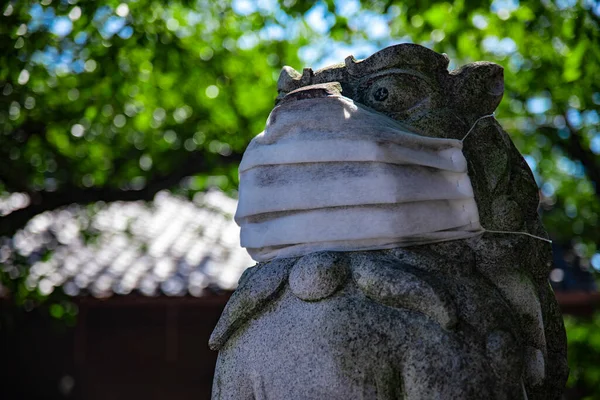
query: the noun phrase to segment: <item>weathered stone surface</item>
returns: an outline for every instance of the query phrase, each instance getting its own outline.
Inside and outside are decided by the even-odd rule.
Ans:
[[[370,251],[324,252],[263,262],[243,276],[212,337],[211,347],[220,351],[214,384],[213,399],[559,399],[568,373],[564,327],[554,296],[547,282],[551,256],[549,243],[526,235],[487,232],[467,239]],[[406,44],[387,48],[360,62],[349,56],[344,63],[317,71],[306,69],[301,74],[286,66],[279,80],[278,102],[292,104],[330,96],[342,96],[399,121],[424,137],[463,139],[472,126],[463,148],[481,225],[488,230],[522,232],[541,237],[546,235],[537,213],[538,195],[531,171],[495,118],[479,119],[495,110],[503,95],[502,67],[489,63],[472,63],[449,73],[447,57],[416,45]]]

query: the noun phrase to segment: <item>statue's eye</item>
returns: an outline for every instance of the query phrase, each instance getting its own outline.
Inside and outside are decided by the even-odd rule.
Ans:
[[[373,97],[375,100],[380,102],[386,100],[389,94],[389,91],[384,87],[380,87],[373,93]]]
[[[423,79],[413,75],[402,73],[394,73],[381,76],[377,76],[368,80],[361,85],[359,91],[362,103],[380,112],[397,117],[399,116],[408,117],[412,109],[421,104],[431,95],[431,88],[427,82]]]

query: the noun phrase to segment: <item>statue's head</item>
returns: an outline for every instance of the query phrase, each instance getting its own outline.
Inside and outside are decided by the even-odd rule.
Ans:
[[[490,230],[515,231],[526,231],[535,235],[544,235],[537,213],[539,199],[536,185],[529,167],[495,119],[479,119],[494,112],[502,99],[504,88],[502,66],[489,62],[474,62],[452,71],[448,71],[449,57],[415,44],[402,44],[386,48],[361,61],[349,56],[344,63],[327,67],[316,71],[306,67],[301,74],[290,67],[284,67],[279,78],[277,103],[315,96],[341,95],[403,123],[422,135],[441,138],[462,139],[473,128],[464,142],[464,153],[469,165],[469,173],[477,202],[482,226]]]

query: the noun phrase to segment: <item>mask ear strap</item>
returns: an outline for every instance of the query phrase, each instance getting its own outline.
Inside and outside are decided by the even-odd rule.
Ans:
[[[494,233],[503,234],[516,234],[528,236],[536,239],[544,241],[552,244],[552,240],[538,236],[531,234],[527,232],[509,231],[502,231],[488,230],[484,228],[483,227],[484,232]]]
[[[491,113],[493,114],[486,115],[479,118],[475,121],[469,130],[466,134],[461,140],[461,142],[463,142],[473,130],[479,121],[486,118],[493,117],[495,116],[495,113]]]

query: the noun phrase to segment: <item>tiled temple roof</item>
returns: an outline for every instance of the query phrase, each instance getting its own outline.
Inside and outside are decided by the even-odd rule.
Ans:
[[[88,206],[74,205],[58,210],[37,215],[11,239],[0,239],[0,266],[14,278],[25,272],[27,287],[32,290],[36,288],[43,294],[48,294],[59,287],[70,296],[89,294],[102,298],[115,294],[124,295],[137,292],[145,296],[167,295],[172,296],[201,296],[208,291],[233,290],[242,272],[254,263],[239,243],[239,229],[232,219],[237,202],[217,190],[203,194],[197,194],[192,201],[164,192],[158,193],[152,202],[118,202]],[[19,268],[19,263],[30,265],[30,268]]]

